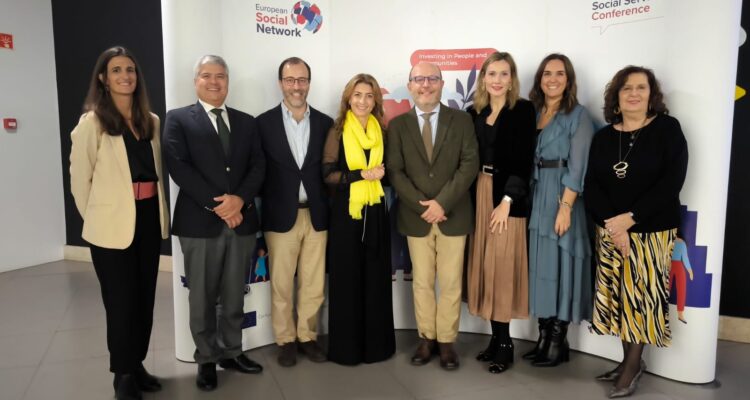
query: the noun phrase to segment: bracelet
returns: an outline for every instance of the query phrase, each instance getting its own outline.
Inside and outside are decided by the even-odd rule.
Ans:
[[[563,200],[559,197],[558,198],[558,203],[560,206],[564,206],[568,207],[568,209],[572,210],[572,205],[569,203]]]

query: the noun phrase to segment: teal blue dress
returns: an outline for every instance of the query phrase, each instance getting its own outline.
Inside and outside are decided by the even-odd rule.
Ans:
[[[531,314],[541,318],[556,317],[561,320],[576,322],[591,319],[593,286],[591,257],[592,253],[586,225],[583,186],[590,144],[595,131],[593,122],[583,106],[577,105],[569,114],[558,112],[540,133],[537,139],[533,177],[533,200],[529,228],[529,305]],[[558,201],[566,187],[580,194],[571,211],[571,225],[568,231],[560,237],[553,231],[559,205]],[[541,168],[536,164],[541,160],[566,160],[567,167]]]

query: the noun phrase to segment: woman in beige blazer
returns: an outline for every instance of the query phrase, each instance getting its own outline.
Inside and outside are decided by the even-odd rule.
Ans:
[[[97,61],[80,121],[71,134],[72,144],[70,159],[71,190],[78,210],[83,218],[83,238],[89,243],[94,267],[100,282],[107,322],[107,342],[110,353],[110,370],[113,374],[116,399],[142,399],[141,391],[156,391],[162,389],[159,381],[145,370],[142,363],[147,353],[152,325],[154,300],[161,240],[168,237],[168,214],[164,195],[160,154],[158,117],[150,112],[148,98],[141,71],[130,51],[122,47],[113,47],[103,52]]]

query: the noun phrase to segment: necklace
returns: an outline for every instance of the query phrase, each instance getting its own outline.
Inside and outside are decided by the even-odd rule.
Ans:
[[[630,164],[625,161],[631,152],[636,141],[645,125],[646,118],[642,123],[640,128],[631,134],[631,139],[629,144],[629,148],[624,157],[622,155],[622,138],[623,130],[619,131],[618,144],[618,162],[613,165],[613,169],[617,178],[622,179],[626,178],[627,170]],[[623,126],[624,129],[624,123]]]

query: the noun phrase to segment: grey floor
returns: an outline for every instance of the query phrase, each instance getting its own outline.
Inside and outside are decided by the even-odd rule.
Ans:
[[[250,357],[262,363],[266,369],[262,374],[250,376],[219,369],[219,389],[210,393],[199,392],[194,385],[195,365],[177,361],[174,356],[171,274],[160,272],[151,351],[144,365],[163,380],[164,390],[145,399],[326,399],[463,399],[604,399],[608,386],[591,379],[597,374],[614,366],[611,361],[580,353],[574,353],[570,363],[554,369],[539,369],[518,361],[511,370],[501,375],[491,375],[472,356],[485,345],[486,335],[460,334],[457,346],[463,364],[458,371],[444,372],[436,362],[421,367],[413,367],[407,362],[416,342],[415,331],[397,331],[397,354],[387,362],[347,368],[330,363],[314,364],[302,359],[294,368],[281,368],[275,362],[276,346],[268,346],[248,352]],[[113,397],[105,338],[105,319],[97,281],[91,263],[61,261],[0,274],[0,400],[33,399],[109,399]],[[687,385],[648,375],[644,377],[634,399],[749,399],[750,393],[750,345],[720,341],[718,345],[717,383],[708,385]],[[531,346],[531,342],[517,341],[517,354]]]

